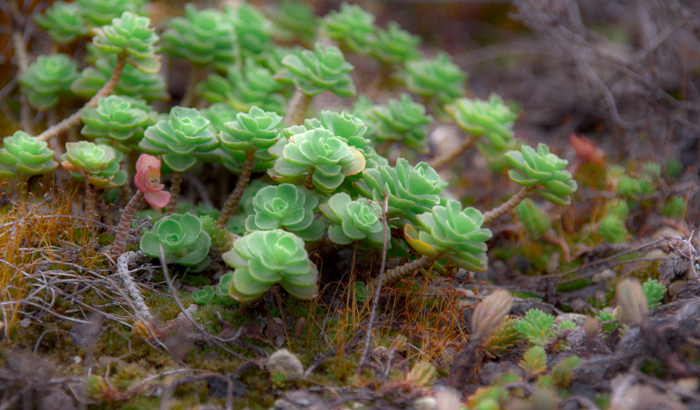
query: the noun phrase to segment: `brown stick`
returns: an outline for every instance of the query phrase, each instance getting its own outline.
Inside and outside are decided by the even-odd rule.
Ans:
[[[182,181],[182,176],[181,172],[173,171],[171,181],[171,186],[170,190],[171,196],[170,200],[166,208],[167,214],[170,215],[176,212],[177,202],[179,198],[180,194],[180,188]]]
[[[505,203],[483,214],[484,220],[483,224],[491,223],[492,222],[508,212],[517,205],[530,195],[532,191],[536,190],[536,186],[529,186],[521,188],[518,193]]]
[[[111,254],[114,258],[118,257],[125,251],[126,243],[131,221],[136,211],[144,198],[144,192],[139,190],[130,200],[122,213],[113,245],[112,247]]]
[[[316,168],[311,168],[311,169],[307,175],[303,183],[303,187],[304,187],[309,190],[314,191],[315,187],[313,183],[313,176],[315,169]]]
[[[76,112],[56,125],[49,128],[37,136],[37,140],[46,141],[65,132],[69,129],[79,124],[82,110],[86,107],[95,107],[99,99],[110,95],[116,86],[121,74],[126,61],[122,56],[118,56],[116,64],[113,73],[103,87],[86,103],[84,107],[80,109]]]
[[[422,256],[421,258],[408,263],[406,263],[386,271],[384,281],[387,284],[392,284],[420,269],[429,268],[439,257],[434,257]],[[368,291],[371,292],[378,286],[378,277],[367,286]]]
[[[286,114],[284,118],[284,123],[288,125],[301,125],[305,119],[304,116],[311,102],[312,97],[305,94],[297,89],[289,101]]]
[[[12,37],[13,45],[15,50],[15,54],[17,58],[18,76],[27,71],[29,65],[27,52],[24,43],[22,34],[19,32],[13,32]],[[20,124],[24,132],[30,135],[33,135],[33,129],[31,121],[31,108],[25,95],[21,94],[20,97]]]
[[[236,213],[239,200],[244,192],[250,180],[250,178],[255,161],[255,147],[250,147],[246,153],[240,176],[238,178],[234,189],[227,199],[217,220],[217,224],[223,227],[225,227],[230,217]]]
[[[198,67],[193,66],[189,76],[184,95],[179,104],[180,106],[185,107],[190,107],[193,101],[195,93],[195,88],[199,79],[199,75],[200,71]]]

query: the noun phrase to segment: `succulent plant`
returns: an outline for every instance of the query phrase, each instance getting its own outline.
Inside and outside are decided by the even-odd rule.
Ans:
[[[481,228],[483,217],[480,211],[474,208],[468,208],[462,211],[460,203],[453,200],[448,200],[445,206],[435,205],[431,212],[427,212],[418,216],[418,223],[423,229],[418,232],[412,224],[407,224],[404,229],[406,240],[412,248],[422,255],[435,258],[439,256],[447,258],[462,268],[472,271],[483,271],[487,265],[486,246],[485,242],[493,236],[490,230]]]
[[[245,3],[241,3],[238,7],[234,9],[229,7],[225,10],[226,17],[233,25],[241,52],[244,56],[248,56],[258,58],[268,50],[271,45],[272,22],[269,20],[252,5]]]
[[[385,64],[395,64],[417,59],[421,57],[421,53],[418,48],[421,42],[421,37],[414,35],[400,28],[399,24],[394,21],[390,21],[387,25],[386,29],[378,29],[376,33],[376,38],[371,53],[380,61]]]
[[[198,305],[205,305],[212,301],[215,297],[216,293],[215,289],[211,286],[205,286],[200,289],[193,292],[191,296],[194,303]]]
[[[437,379],[437,369],[429,362],[425,361],[421,361],[412,368],[406,376],[405,383],[411,384],[420,388],[428,388],[432,386]]]
[[[374,15],[364,10],[359,5],[352,5],[345,2],[342,3],[339,11],[331,10],[323,19],[321,23],[322,30],[331,38],[342,41],[350,50],[356,53],[365,55],[369,54],[372,50],[375,39]]]
[[[432,117],[426,114],[425,106],[418,103],[414,103],[410,95],[403,93],[400,100],[394,99],[389,99],[388,104],[375,106],[366,114],[378,124],[373,129],[373,137],[376,142],[381,143],[401,142],[407,147],[425,155],[429,152],[427,138],[427,127],[432,121]]]
[[[138,143],[142,150],[153,155],[162,154],[164,162],[173,170],[179,172],[184,172],[193,166],[198,159],[205,161],[214,162],[218,161],[218,154],[214,151],[218,148],[219,142],[209,126],[210,122],[195,109],[176,106],[172,108],[167,119],[160,120],[154,125],[150,126],[145,130],[144,138]]]
[[[176,17],[171,19],[168,24],[168,28],[163,34],[164,51],[169,55],[187,60],[201,67],[212,65],[217,68],[222,69],[228,65],[234,63],[238,52],[235,33],[233,25],[220,11],[213,9],[206,9],[198,11],[194,4],[190,3],[185,6],[185,17]]]
[[[624,221],[627,217],[629,213],[629,207],[626,201],[619,199],[614,199],[606,204],[605,215],[611,215],[616,217]]]
[[[216,288],[216,297],[231,299],[229,292],[230,284],[232,281],[234,276],[233,273],[226,273],[219,279],[219,283]]]
[[[49,149],[46,142],[39,141],[22,131],[17,131],[11,136],[3,138],[3,147],[0,151],[0,178],[7,178],[14,179],[18,178],[22,180],[34,175],[42,175],[51,172],[58,167],[58,163],[53,160],[54,151]]]
[[[318,272],[314,264],[312,264],[304,247],[304,241],[296,235],[279,229],[265,231],[257,231],[250,233],[235,241],[233,249],[222,256],[227,264],[235,269],[233,279],[230,284],[229,295],[240,302],[247,302],[257,299],[270,288],[273,284],[278,283],[289,293],[293,296],[300,299],[311,299],[318,291],[317,280]]]
[[[278,156],[274,166],[268,172],[273,179],[283,182],[300,183],[304,181],[305,187],[309,188],[313,187],[320,192],[325,193],[333,192],[343,181],[346,176],[358,174],[365,168],[365,160],[363,154],[329,131],[323,128],[318,128],[293,135],[288,143],[280,150],[273,150],[276,146],[270,149],[271,154]]]
[[[534,239],[540,238],[544,235],[551,229],[552,225],[551,219],[535,202],[528,198],[527,198],[515,207],[516,215],[523,225],[527,234]]]
[[[514,137],[512,127],[517,115],[506,106],[498,95],[492,94],[487,101],[476,99],[461,98],[455,101],[448,109],[457,124],[463,129],[475,137],[486,137],[489,142],[479,141],[477,146],[482,154],[488,159],[494,161],[499,158],[507,151],[516,149],[517,141]]]
[[[260,189],[252,200],[255,214],[247,216],[246,223],[246,230],[251,231],[281,229],[291,232],[306,241],[317,241],[323,236],[325,229],[323,222],[314,218],[314,211],[318,204],[318,197],[311,191],[289,184],[282,184],[278,186],[270,186]]]
[[[465,92],[465,83],[467,78],[467,74],[454,64],[451,57],[446,52],[440,52],[436,59],[424,59],[408,61],[405,66],[407,74],[405,79],[407,88],[412,92],[421,96],[437,98],[440,104],[449,104],[456,98],[463,96]]]
[[[551,373],[554,384],[558,386],[563,388],[567,388],[573,380],[573,370],[581,363],[581,359],[577,356],[569,356],[562,360],[553,367]]]
[[[150,18],[139,16],[129,11],[125,11],[121,16],[112,20],[111,24],[96,29],[96,34],[93,38],[93,44],[99,50],[107,53],[125,56],[129,64],[146,73],[155,73],[159,71],[161,65],[159,57],[155,54],[157,50],[155,44],[159,38],[154,29],[150,26]]]
[[[283,40],[293,40],[297,38],[310,45],[316,34],[316,17],[313,8],[300,1],[292,0],[283,0],[279,2],[279,9],[272,11],[270,14],[275,26],[275,34]]]
[[[306,119],[303,125],[289,127],[283,130],[283,134],[287,137],[300,133],[314,129],[325,129],[332,132],[335,136],[339,138],[350,146],[359,149],[363,149],[369,147],[370,141],[364,137],[367,131],[367,125],[359,118],[347,112],[322,111],[318,118]]]
[[[667,200],[662,210],[662,214],[668,218],[677,219],[683,218],[686,211],[686,199],[681,196],[674,196]]]
[[[371,198],[378,202],[383,202],[385,193],[389,195],[388,205],[389,216],[398,216],[410,218],[417,213],[428,212],[436,205],[440,203],[439,195],[448,184],[440,178],[436,171],[424,162],[418,163],[415,167],[411,165],[403,158],[398,158],[395,167],[384,165],[376,169],[365,169],[362,174],[362,180],[356,184],[358,190],[366,197]]]
[[[207,216],[199,216],[203,227],[202,229],[210,236],[213,247],[223,254],[231,249],[233,245],[234,237],[232,233],[227,229],[217,224],[215,218],[219,216]]]
[[[130,64],[126,64],[124,67],[115,87],[113,94],[126,96],[143,99],[147,101],[158,100],[165,100],[169,99],[165,79],[160,73],[146,73],[136,68]],[[117,56],[113,55],[105,58],[99,58],[95,63],[95,67],[88,67],[80,73],[80,77],[75,80],[70,87],[72,92],[79,96],[88,98],[96,94],[107,82],[115,68]]]
[[[158,208],[164,208],[170,200],[171,194],[164,190],[164,185],[160,182],[161,170],[161,162],[156,158],[147,154],[141,154],[135,166],[136,172],[134,179],[134,183],[137,189],[142,192],[146,201],[151,205]]]
[[[100,27],[111,23],[113,19],[119,17],[126,11],[137,12],[144,3],[142,0],[77,0],[76,2],[84,11],[85,16],[92,26]]]
[[[115,188],[122,185],[126,182],[127,176],[126,171],[120,170],[120,162],[123,154],[106,144],[96,144],[84,141],[66,143],[66,153],[61,158],[63,167],[67,169],[72,177],[80,182],[84,182],[86,177],[88,183],[96,188],[105,189]]]
[[[536,150],[526,145],[522,146],[520,151],[509,151],[505,155],[509,163],[514,169],[509,171],[509,176],[512,181],[522,186],[528,187],[539,186],[545,189],[538,192],[542,197],[556,205],[565,205],[570,204],[571,196],[577,189],[577,184],[568,171],[564,170],[568,162],[551,153],[547,145],[540,143]]]
[[[642,289],[645,295],[647,302],[648,309],[650,310],[655,308],[661,306],[664,295],[667,290],[665,286],[654,279],[649,279],[642,285]]]
[[[253,60],[249,58],[245,60],[244,70],[234,65],[227,67],[227,77],[225,78],[217,74],[210,74],[205,81],[197,86],[198,92],[207,100],[213,102],[225,102],[238,111],[248,112],[252,106],[257,106],[266,111],[273,111],[279,114],[284,114],[286,99],[280,92],[282,85],[273,79],[273,74],[267,69],[259,65]]]
[[[37,25],[44,30],[48,31],[51,38],[56,42],[62,44],[66,44],[71,42],[77,38],[85,36],[88,32],[88,27],[85,20],[85,10],[77,3],[67,3],[63,1],[55,1],[44,13],[35,15],[34,20]]]
[[[208,234],[202,230],[202,223],[198,217],[190,213],[169,215],[159,220],[154,224],[153,229],[143,234],[140,243],[140,249],[147,255],[154,258],[161,258],[160,245],[164,248],[166,263],[176,263],[183,266],[189,267],[192,272],[198,272],[207,268],[211,261],[207,255],[211,246],[211,240]]]
[[[210,121],[210,125],[214,128],[216,135],[224,129],[224,124],[232,121],[236,121],[236,117],[239,111],[224,103],[215,103],[207,108],[200,110],[201,114]]]
[[[326,203],[319,205],[324,215],[332,222],[328,230],[330,240],[337,244],[346,245],[356,241],[365,241],[375,248],[382,249],[384,242],[384,227],[381,218],[383,213],[380,203],[363,198],[354,201],[348,194],[343,192],[333,195]]]
[[[625,226],[624,220],[614,215],[607,215],[600,220],[598,226],[598,232],[607,242],[615,244],[618,243],[624,243],[627,239],[628,232]]]
[[[362,304],[364,303],[369,299],[370,295],[364,283],[362,282],[355,282],[354,287],[354,295],[356,302]]]
[[[282,81],[291,81],[305,96],[315,96],[327,90],[341,97],[346,98],[354,96],[356,92],[355,87],[349,74],[354,68],[350,63],[346,62],[343,53],[335,46],[324,48],[320,43],[316,43],[314,50],[303,50],[300,55],[290,54],[284,57],[282,61],[284,68],[276,73],[275,77]]]
[[[85,125],[80,132],[85,136],[94,139],[99,143],[111,144],[123,152],[127,152],[142,139],[145,128],[153,123],[150,113],[151,109],[145,101],[123,96],[112,95],[98,99],[96,107],[86,107],[81,112],[81,120]]]
[[[517,322],[515,326],[517,331],[524,337],[527,338],[530,344],[536,346],[545,346],[552,341],[555,336],[554,323],[555,319],[554,315],[547,314],[538,309],[529,309],[523,318]]]
[[[524,353],[522,361],[518,365],[526,374],[529,377],[544,373],[547,369],[547,357],[545,349],[541,346],[537,345],[532,347]]]
[[[69,55],[59,53],[48,55],[40,55],[35,62],[29,65],[28,70],[20,75],[19,82],[22,87],[22,92],[27,98],[32,107],[38,110],[45,111],[53,107],[57,104],[61,94],[69,93],[71,84],[74,80],[78,78],[77,65]]]
[[[494,334],[489,337],[483,344],[483,349],[486,355],[493,359],[493,358],[500,357],[505,353],[511,351],[517,342],[522,338],[515,326],[517,321],[512,319],[506,318]]]

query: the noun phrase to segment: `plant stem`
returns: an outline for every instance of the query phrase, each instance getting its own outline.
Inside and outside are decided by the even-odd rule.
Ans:
[[[122,213],[120,221],[112,248],[111,253],[113,257],[117,257],[123,253],[125,249],[127,237],[132,219],[136,211],[144,198],[144,192],[139,190],[130,200]]]
[[[23,203],[27,201],[28,195],[28,185],[26,176],[19,171],[18,176],[19,180],[17,184],[17,198],[19,203]]]
[[[492,222],[508,212],[516,206],[531,194],[531,193],[538,187],[534,185],[521,188],[521,189],[518,193],[505,203],[483,214],[484,219],[483,224],[487,224]]]
[[[246,152],[245,159],[239,176],[236,182],[236,185],[232,193],[228,197],[217,220],[217,224],[223,227],[225,227],[230,217],[236,213],[239,201],[250,180],[250,178],[255,161],[255,147],[251,146]]]
[[[430,267],[439,257],[422,256],[421,258],[401,265],[386,271],[384,281],[387,284],[391,284],[396,282],[418,270]],[[378,277],[367,286],[368,291],[372,292],[378,284]]]
[[[96,190],[94,186],[88,182],[86,177],[85,179],[86,188],[85,193],[85,206],[86,216],[91,220],[95,219],[96,201]]]
[[[374,100],[377,96],[382,88],[382,86],[388,77],[391,70],[390,66],[386,63],[380,62],[380,66],[378,71],[372,80],[367,90],[366,95],[370,100]]]
[[[472,146],[475,140],[472,136],[468,136],[467,139],[463,140],[460,146],[455,149],[445,153],[431,162],[430,166],[436,170],[439,170],[445,166],[452,163],[453,161],[467,150]]]
[[[195,88],[197,84],[199,77],[200,69],[193,65],[187,82],[185,92],[179,104],[181,106],[185,107],[189,107],[192,103],[194,98],[195,92]]]
[[[303,123],[305,114],[311,102],[312,97],[305,94],[297,89],[289,101],[285,117],[284,118],[284,123],[288,125],[300,125]]]
[[[171,185],[170,190],[171,196],[170,200],[166,208],[167,214],[170,215],[176,212],[177,202],[179,198],[180,194],[180,188],[182,181],[182,176],[181,172],[175,171],[172,172]]]
[[[133,189],[128,181],[120,187],[120,195],[123,201],[128,204],[131,199],[134,195]],[[124,170],[129,174],[130,162],[129,153],[124,153],[120,166],[122,170]],[[114,149],[117,150],[117,148],[113,146]],[[112,144],[116,146],[116,143]]]
[[[311,169],[307,175],[303,183],[303,186],[307,189],[312,191],[316,188],[315,187],[313,183],[313,176],[315,169],[316,168],[311,168]]]
[[[49,128],[37,136],[37,140],[46,141],[65,132],[69,129],[79,124],[82,110],[86,107],[95,107],[99,99],[110,95],[116,86],[121,74],[126,61],[123,56],[118,56],[116,64],[113,73],[103,87],[86,103],[84,107],[80,109],[76,112],[56,125]]]
[[[16,30],[12,35],[12,39],[16,57],[17,56],[18,76],[27,71],[29,65],[27,53],[24,43],[22,34]],[[33,129],[31,121],[31,108],[24,94],[20,94],[20,124],[22,128],[27,134],[32,135],[33,133]]]

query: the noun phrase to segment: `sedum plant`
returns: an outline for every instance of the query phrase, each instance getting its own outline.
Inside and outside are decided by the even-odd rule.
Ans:
[[[87,107],[81,111],[81,121],[85,124],[81,131],[83,135],[100,143],[106,143],[123,152],[128,153],[142,138],[146,127],[152,125],[153,121],[150,115],[151,108],[145,101],[123,96],[110,95],[97,101],[97,107]]]
[[[0,178],[18,179],[18,200],[24,202],[27,198],[27,180],[32,176],[50,173],[58,167],[58,163],[53,160],[54,155],[54,151],[49,149],[46,142],[39,141],[22,131],[17,131],[11,136],[3,138],[3,147],[0,151]]]
[[[245,56],[256,58],[260,58],[271,46],[272,23],[252,5],[242,2],[234,9],[229,7],[226,11],[226,17],[233,25],[241,53]]]
[[[661,306],[664,295],[667,290],[665,286],[654,279],[649,279],[642,285],[642,289],[647,301],[647,305],[649,310],[653,309],[657,307]]]
[[[166,206],[170,200],[170,193],[164,190],[164,185],[160,182],[161,170],[161,162],[156,158],[147,154],[142,154],[136,162],[136,173],[134,177],[134,183],[137,189],[137,193],[130,199],[122,214],[113,246],[111,252],[113,257],[117,257],[124,252],[128,233],[131,221],[139,206],[144,199],[152,206],[158,208],[162,208]]]
[[[375,40],[375,29],[374,22],[375,18],[373,14],[364,10],[359,5],[352,5],[345,2],[341,4],[339,11],[332,10],[321,20],[321,27],[325,34],[332,39],[339,40],[350,50],[358,54],[367,55],[372,51]]]
[[[194,303],[201,306],[207,304],[213,300],[216,294],[216,290],[211,286],[205,286],[200,289],[193,292],[191,296]]]
[[[273,167],[268,172],[272,178],[281,182],[302,183],[308,189],[314,189],[322,193],[330,193],[340,186],[345,177],[357,174],[363,170],[366,162],[362,153],[354,148],[325,128],[317,128],[293,135],[283,148],[273,147],[270,152],[278,156]]]
[[[274,75],[278,80],[291,82],[296,86],[296,91],[289,103],[284,122],[290,125],[300,125],[303,121],[303,116],[311,101],[312,97],[328,90],[341,97],[348,98],[355,95],[356,89],[349,74],[354,68],[350,63],[346,62],[343,53],[335,46],[324,48],[320,43],[316,43],[314,50],[303,50],[299,55],[289,54],[282,59],[283,68]]]
[[[77,3],[67,3],[63,1],[55,1],[41,14],[34,15],[34,22],[42,29],[48,31],[49,35],[56,43],[63,44],[68,44],[78,38],[86,36],[88,32],[88,28],[85,17],[85,10]]]
[[[552,228],[552,220],[535,202],[528,198],[527,198],[515,207],[515,211],[519,220],[520,220],[524,227],[527,234],[534,239],[542,238]]]
[[[60,53],[38,56],[36,61],[29,66],[26,72],[22,73],[19,78],[19,82],[22,88],[22,93],[27,96],[30,105],[36,109],[41,111],[45,111],[57,105],[60,96],[70,92],[71,83],[78,78],[77,65],[70,56]]]
[[[382,213],[381,204],[363,198],[354,200],[346,193],[342,192],[331,196],[326,203],[319,205],[325,217],[331,221],[328,231],[329,239],[336,244],[348,245],[356,241],[364,241],[375,248],[382,249],[385,240],[383,223],[381,219]]]
[[[305,241],[317,241],[323,236],[325,229],[323,222],[314,218],[314,211],[318,204],[318,197],[311,191],[289,184],[282,184],[278,186],[270,186],[260,189],[255,196],[252,203],[255,213],[248,216],[245,223],[249,232],[262,230],[283,229],[293,233]]]
[[[239,111],[224,103],[215,103],[204,109],[200,110],[201,114],[210,121],[210,124],[218,135],[224,128],[224,124],[232,121],[236,121],[236,117]]]
[[[75,179],[86,184],[86,195],[85,204],[88,214],[93,215],[95,211],[95,203],[96,189],[109,189],[118,187],[124,184],[127,178],[126,172],[120,169],[120,164],[123,154],[106,144],[96,144],[84,141],[66,143],[66,153],[61,156],[62,166],[69,171],[70,175]]]
[[[160,69],[160,60],[156,53],[155,43],[160,39],[155,32],[154,28],[150,27],[150,20],[146,17],[139,16],[127,10],[121,16],[112,20],[110,24],[97,29],[93,42],[94,46],[99,50],[111,54],[115,54],[121,57],[118,61],[118,66],[121,58],[125,58],[128,63],[140,70],[147,73],[157,73]]]
[[[465,83],[467,78],[467,74],[454,64],[451,57],[446,52],[440,52],[436,59],[424,59],[409,61],[405,64],[406,74],[405,79],[407,88],[414,93],[429,98],[435,98],[440,105],[448,104],[465,94]]]
[[[200,219],[202,223],[203,229],[211,238],[212,246],[222,254],[230,250],[235,239],[233,233],[228,229],[217,224],[213,216],[205,215],[201,215]]]
[[[76,0],[76,2],[84,11],[86,19],[95,27],[99,27],[110,24],[114,18],[121,16],[125,12],[137,12],[144,2],[141,0]]]
[[[164,250],[166,264],[175,263],[189,268],[193,272],[199,272],[207,268],[211,261],[207,255],[211,246],[211,240],[209,236],[202,228],[202,223],[198,217],[190,213],[169,215],[155,222],[152,230],[144,233],[140,242],[140,249],[147,255],[154,258],[161,258],[160,245]]]
[[[257,107],[252,107],[249,113],[238,113],[235,120],[224,124],[224,128],[219,135],[222,151],[229,157],[224,159],[224,165],[230,169],[237,168],[240,173],[234,189],[227,199],[217,220],[221,226],[225,226],[230,216],[235,213],[239,201],[249,181],[255,162],[259,159],[263,162],[269,162],[271,158],[267,150],[275,144],[280,137],[279,132],[282,120],[280,116],[273,112],[267,112]],[[239,165],[236,156],[236,152],[245,154],[243,163]]]
[[[253,60],[249,58],[245,60],[243,69],[233,65],[228,67],[226,78],[216,74],[210,74],[205,81],[197,86],[198,92],[207,100],[213,102],[224,102],[239,111],[248,112],[254,105],[266,111],[273,111],[282,116],[285,110],[286,98],[280,93],[282,85],[274,79],[271,71],[259,65]]]
[[[626,242],[628,234],[624,220],[614,215],[607,215],[598,222],[598,232],[606,242],[614,244],[622,243]]]
[[[222,69],[228,65],[234,63],[238,52],[235,33],[233,25],[220,11],[213,9],[206,9],[199,11],[194,4],[188,3],[185,7],[185,17],[174,17],[168,23],[168,28],[163,34],[163,48],[165,53],[171,56],[187,60],[199,67],[205,67],[209,65]]]
[[[400,28],[399,24],[394,21],[390,21],[387,25],[387,29],[378,29],[376,33],[376,38],[371,51],[372,55],[385,65],[392,64],[402,64],[408,61],[417,59],[421,57],[421,53],[418,48],[421,43],[421,36],[413,35],[407,31]]]
[[[522,336],[526,338],[531,345],[544,347],[552,341],[556,334],[554,327],[554,323],[555,319],[554,315],[547,314],[538,309],[531,309],[526,312],[524,317],[516,323],[515,328]]]
[[[171,183],[171,199],[167,209],[169,213],[174,212],[179,195],[181,180],[181,174],[194,166],[198,159],[211,162],[217,162],[219,157],[216,151],[219,145],[219,141],[210,127],[210,122],[195,109],[176,106],[171,109],[168,117],[147,128],[144,133],[144,137],[139,143],[139,147],[147,153],[154,155],[162,155],[163,160],[173,172],[173,177]]]
[[[430,115],[426,115],[426,108],[421,104],[415,103],[409,95],[404,93],[399,99],[389,99],[387,105],[378,105],[371,108],[367,114],[376,124],[372,137],[378,143],[388,148],[390,144],[398,142],[415,151],[426,155],[429,151],[427,138],[428,126],[433,119]],[[387,149],[381,149],[382,153]]]
[[[285,41],[289,41],[298,39],[307,44],[312,44],[316,34],[316,17],[312,8],[304,3],[294,0],[283,0],[279,2],[279,8],[269,13],[274,23],[274,28],[275,36]]]
[[[318,272],[315,265],[310,261],[302,239],[292,233],[277,229],[266,231],[257,231],[250,233],[235,241],[233,249],[222,256],[227,264],[235,269],[229,288],[229,295],[240,302],[249,302],[258,299],[273,285],[278,284],[293,296],[302,299],[310,299],[318,292],[317,280]]]
[[[388,195],[388,211],[390,217],[401,217],[415,220],[415,214],[429,211],[436,205],[440,203],[440,195],[447,185],[433,168],[426,163],[422,162],[413,167],[403,158],[398,158],[395,166],[383,165],[376,169],[365,169],[362,174],[362,180],[356,183],[356,187],[361,194],[378,202],[384,202],[384,195]]]
[[[475,138],[486,137],[477,142],[477,147],[482,155],[490,161],[494,162],[502,158],[506,151],[517,149],[517,141],[514,137],[512,127],[517,115],[506,106],[498,95],[492,94],[487,101],[477,99],[461,98],[457,100],[451,105],[446,108],[457,124]],[[473,140],[467,139],[457,151],[458,155],[471,146]],[[449,160],[451,162],[457,155],[453,154]]]

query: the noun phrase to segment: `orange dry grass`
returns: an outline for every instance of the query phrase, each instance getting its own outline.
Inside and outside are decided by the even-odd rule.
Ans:
[[[106,258],[100,254],[95,228],[89,228],[87,222],[80,213],[72,212],[73,204],[79,203],[81,188],[70,187],[55,191],[52,197],[48,196],[38,203],[15,204],[8,210],[0,214],[0,306],[6,334],[18,318],[19,302],[26,296],[28,287],[33,281],[32,275],[37,267],[50,265],[55,262],[59,269],[74,269],[60,263],[68,263],[79,265],[88,270],[102,265]]]

